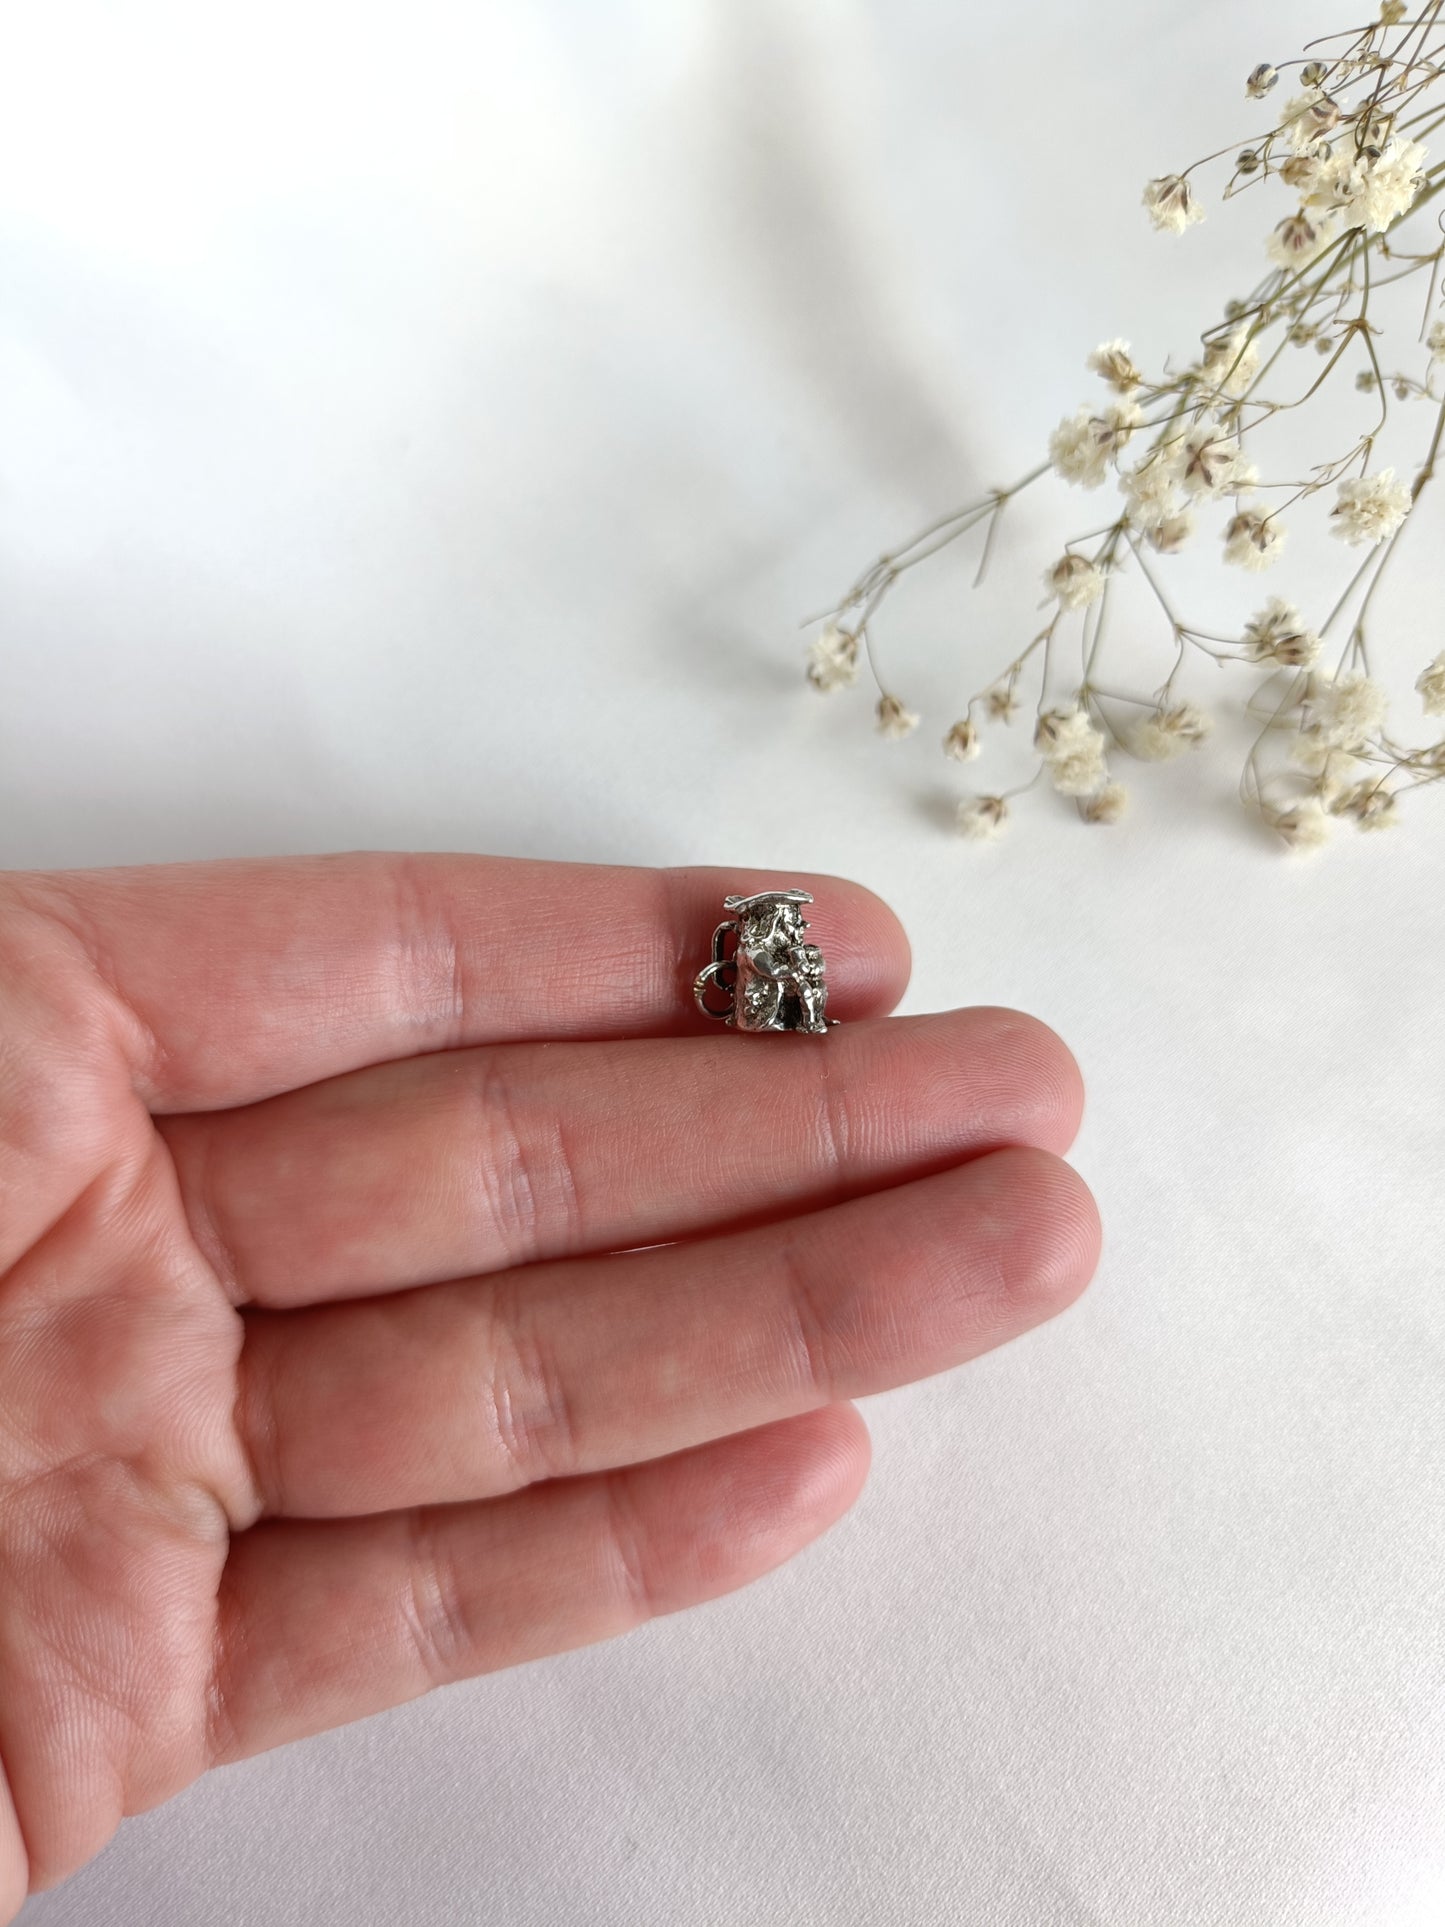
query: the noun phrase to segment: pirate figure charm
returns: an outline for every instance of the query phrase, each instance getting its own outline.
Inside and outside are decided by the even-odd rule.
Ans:
[[[696,976],[694,996],[703,1014],[741,1030],[752,1032],[787,1030],[822,1033],[839,1020],[825,1017],[827,989],[822,951],[803,937],[808,927],[800,908],[814,900],[806,890],[788,889],[725,897],[723,907],[734,915],[716,927],[712,943],[712,961]],[[708,1000],[719,993],[727,1002],[720,1008]]]

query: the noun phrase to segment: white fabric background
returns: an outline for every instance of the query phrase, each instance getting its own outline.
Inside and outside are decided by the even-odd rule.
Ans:
[[[1075,1158],[1100,1197],[1108,1243],[1096,1285],[1063,1319],[962,1372],[867,1402],[876,1462],[861,1503],[831,1535],[757,1588],[605,1646],[487,1680],[217,1775],[124,1831],[91,1870],[25,1910],[26,1927],[342,1927],[385,1922],[854,1927],[1424,1927],[1445,1917],[1445,1424],[1442,817],[1430,798],[1389,838],[1348,838],[1316,862],[1285,861],[1236,815],[1227,757],[1142,774],[1128,823],[1093,832],[1038,797],[998,848],[973,851],[945,833],[946,635],[1002,663],[1037,597],[1027,509],[982,604],[942,577],[885,630],[900,685],[929,723],[901,748],[872,737],[865,704],[803,691],[796,620],[931,514],[1027,466],[1049,425],[1084,393],[1083,353],[1118,332],[1160,359],[1210,319],[1262,217],[1217,218],[1176,246],[1150,235],[1136,204],[1141,179],[1250,128],[1240,76],[1339,21],[1299,0],[1257,5],[946,6],[938,0],[259,0],[244,10],[60,0],[9,14],[0,102],[0,861],[21,867],[383,844],[843,870],[888,894],[916,943],[909,1007],[1014,1002],[1055,1024],[1084,1063],[1091,1107]],[[1440,645],[1438,599],[1395,600],[1420,660]]]

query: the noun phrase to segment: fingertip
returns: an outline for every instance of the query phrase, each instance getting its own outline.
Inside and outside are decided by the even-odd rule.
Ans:
[[[860,1495],[871,1468],[872,1438],[862,1414],[854,1404],[844,1401],[814,1411],[793,1422],[799,1454],[799,1476],[794,1498],[800,1516],[813,1519],[820,1533],[850,1509]]]
[[[1102,1244],[1102,1228],[1097,1204],[1087,1184],[1074,1169],[1052,1153],[1031,1147],[1012,1147],[991,1154],[975,1168],[988,1167],[987,1176],[995,1186],[1013,1233],[1000,1246],[1000,1262],[1009,1298],[1039,1322],[1064,1310],[1080,1296],[1097,1270]]]
[[[743,1586],[785,1563],[831,1527],[850,1509],[863,1487],[870,1464],[871,1440],[860,1414],[847,1403],[769,1423],[678,1455],[675,1464],[689,1493],[680,1506],[678,1485],[670,1488],[665,1515],[656,1521],[659,1534],[677,1540],[679,1519],[689,1520],[686,1552],[675,1542],[669,1563],[672,1579],[667,1610]],[[646,1481],[649,1499],[662,1500],[662,1487]]]
[[[989,1025],[987,1045],[1007,1061],[1028,1117],[1019,1119],[1027,1143],[1060,1156],[1073,1145],[1082,1121],[1086,1094],[1082,1071],[1072,1051],[1053,1028],[1033,1015],[1008,1007],[980,1006],[970,1014]]]
[[[803,878],[801,886],[813,892],[814,902],[807,912],[811,934],[823,950],[827,964],[831,1012],[852,1020],[886,1015],[894,1009],[908,988],[912,965],[911,945],[900,919],[884,899],[868,887],[850,879],[823,875]]]

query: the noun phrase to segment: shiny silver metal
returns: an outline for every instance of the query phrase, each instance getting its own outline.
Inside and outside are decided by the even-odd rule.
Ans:
[[[811,894],[796,888],[725,897],[723,907],[734,915],[714,929],[711,960],[694,979],[694,997],[704,1015],[746,1032],[795,1030],[821,1034],[839,1021],[826,1016],[825,962],[819,947],[803,940],[807,926],[800,907],[813,901]],[[726,999],[723,1005],[708,1002],[710,997]]]

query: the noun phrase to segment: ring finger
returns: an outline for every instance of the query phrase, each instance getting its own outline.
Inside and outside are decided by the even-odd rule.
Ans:
[[[331,1517],[499,1495],[542,1480],[623,1466],[941,1371],[996,1346],[1063,1308],[1085,1285],[1097,1259],[1099,1228],[1091,1194],[1066,1164],[1039,1149],[1003,1149],[946,1172],[806,1215],[685,1245],[527,1267],[481,1278],[296,1312],[248,1314],[239,1415],[256,1472],[259,1513]]]

